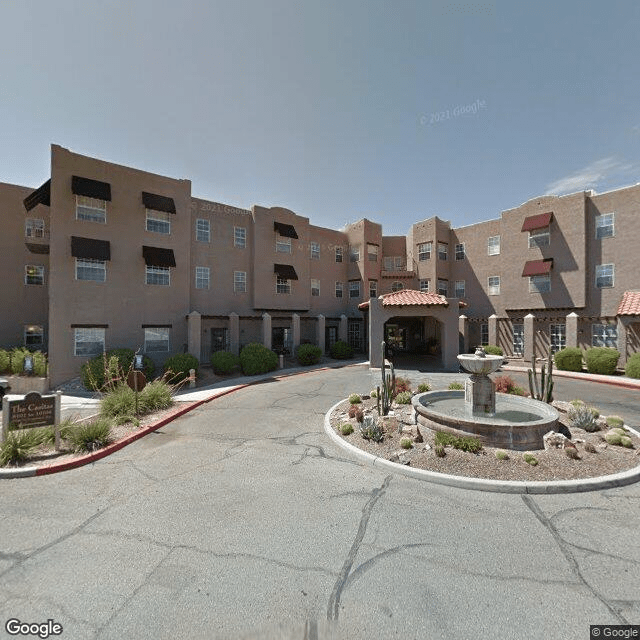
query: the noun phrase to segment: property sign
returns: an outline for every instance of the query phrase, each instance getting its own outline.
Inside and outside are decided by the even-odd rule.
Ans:
[[[8,422],[11,427],[18,428],[25,428],[54,425],[56,414],[56,395],[42,396],[36,392],[31,392],[25,395],[24,400],[8,401]]]

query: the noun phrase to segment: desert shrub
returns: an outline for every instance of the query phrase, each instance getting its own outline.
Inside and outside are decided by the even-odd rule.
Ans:
[[[577,408],[577,407],[581,406],[585,406],[585,404],[582,400],[578,399],[573,399],[575,400],[570,401],[570,404]]]
[[[229,351],[218,351],[212,354],[211,359],[211,363],[214,373],[218,375],[226,375],[231,373],[236,369],[240,367],[240,358],[235,354]]]
[[[361,403],[362,399],[360,395],[354,393],[349,396],[349,401],[352,405]]]
[[[342,435],[350,435],[354,430],[353,426],[351,424],[345,423],[340,426],[340,431]]]
[[[608,416],[606,419],[606,423],[608,427],[613,428],[619,428],[623,427],[624,423],[624,420],[618,416],[612,415],[613,416]]]
[[[600,413],[598,409],[594,407],[589,407],[589,411],[591,412],[595,419],[597,419],[600,417]]]
[[[394,395],[398,395],[398,394],[411,391],[411,387],[410,382],[408,379],[400,377],[396,377],[395,380],[394,392],[393,390]]]
[[[503,393],[513,393],[513,391],[516,387],[516,383],[510,376],[506,375],[495,377],[494,381],[495,387],[496,392]]]
[[[448,389],[451,390],[464,390],[464,383],[458,381],[454,381],[449,384]]]
[[[558,351],[554,355],[554,360],[556,368],[560,370],[581,372],[582,368],[583,352],[578,348],[568,347]]]
[[[256,375],[265,373],[275,370],[278,365],[278,358],[277,354],[259,343],[250,343],[243,348],[240,354],[240,361],[242,372],[246,375]]]
[[[381,442],[384,437],[384,432],[382,427],[374,417],[370,416],[366,416],[360,426],[360,432],[363,438],[367,440],[371,440],[375,442]]]
[[[418,392],[421,393],[429,392],[431,389],[430,385],[427,383],[420,383],[418,386]]]
[[[524,388],[517,386],[515,386],[509,393],[512,395],[522,396],[526,396],[527,394],[526,390]]]
[[[580,428],[588,432],[594,432],[600,429],[599,428],[596,419],[590,408],[586,407],[583,403],[582,405],[572,406],[569,410],[567,415],[573,427]]]
[[[445,448],[443,445],[436,445],[434,449],[435,453],[437,457],[445,457],[446,453]]]
[[[586,451],[590,453],[595,453],[598,451],[597,450],[594,444],[590,442],[586,442],[584,445],[585,452]]]
[[[190,369],[195,369],[196,375],[199,367],[199,362],[197,358],[191,354],[187,353],[181,353],[168,357],[163,366],[168,381],[174,383],[179,383],[189,377]]]
[[[101,400],[99,407],[99,413],[102,417],[116,419],[135,415],[135,392],[124,383],[120,383],[107,392]]]
[[[17,347],[9,351],[4,351],[5,355],[0,362],[0,371],[4,371],[17,375],[23,374],[24,368],[24,362],[27,355],[31,356],[33,367],[33,374],[40,377],[45,377],[47,369],[47,359],[46,355],[40,351],[31,351],[24,347]]]
[[[76,453],[85,452],[91,452],[99,449],[107,445],[111,440],[110,432],[111,426],[111,421],[106,418],[98,418],[97,420],[76,426],[68,432],[67,439]]]
[[[0,349],[0,373],[8,373],[10,370],[10,356],[8,351],[4,349]]]
[[[402,438],[400,442],[400,446],[404,449],[409,449],[413,448],[413,443],[411,439],[409,438]]]
[[[332,358],[337,359],[350,359],[353,355],[353,350],[350,345],[343,341],[338,340],[331,346],[330,353]]]
[[[370,393],[370,397],[373,398],[377,398],[378,394],[376,389],[373,389]]]
[[[296,356],[300,365],[311,365],[320,362],[322,355],[322,351],[320,347],[310,344],[301,344],[297,350]]]
[[[616,349],[605,347],[594,347],[586,350],[585,359],[588,372],[594,374],[613,375],[616,371],[617,364],[620,354]]]
[[[81,368],[81,379],[85,388],[92,390],[102,390],[106,385],[110,386],[119,383],[133,366],[135,353],[132,349],[121,348],[108,351],[104,354],[98,355],[84,363]],[[155,367],[153,362],[148,356],[143,355],[143,371],[147,379],[153,378]]]
[[[622,436],[621,439],[621,445],[628,448],[633,448],[633,444],[631,438],[628,436]]]
[[[510,459],[509,458],[508,453],[502,450],[496,450],[495,452],[495,456],[498,460],[502,461]]]
[[[529,453],[524,453],[523,456],[523,460],[528,464],[532,466],[536,466],[538,464],[538,460],[537,459],[533,454]]]
[[[579,460],[581,458],[580,457],[576,448],[574,447],[566,447],[564,450],[566,456],[571,459]]]
[[[640,353],[635,353],[628,359],[625,368],[625,372],[626,376],[633,378],[640,378]]]
[[[483,348],[487,354],[492,355],[497,355],[501,356],[503,355],[503,351],[501,347],[494,345],[483,345],[482,349]]]
[[[473,453],[477,453],[482,449],[482,445],[479,439],[472,436],[458,436],[446,432],[438,431],[435,436],[435,444],[444,446],[448,445],[460,450]]]
[[[143,414],[165,409],[173,405],[173,388],[168,383],[160,379],[153,381],[146,385],[144,389],[139,394],[139,411]]]
[[[43,436],[38,429],[31,429],[27,430],[18,430],[9,433],[4,441],[0,446],[0,466],[17,465],[25,461],[33,450],[43,442]]]
[[[394,399],[396,403],[401,404],[409,404],[411,403],[412,395],[410,391],[405,391],[400,393],[399,393]]]

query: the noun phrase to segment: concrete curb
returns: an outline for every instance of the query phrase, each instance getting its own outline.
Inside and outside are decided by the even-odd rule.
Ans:
[[[547,481],[504,481],[456,476],[418,469],[392,462],[364,451],[347,442],[336,433],[330,422],[330,415],[344,399],[330,407],[324,418],[324,429],[333,442],[360,460],[377,468],[398,473],[420,480],[462,489],[519,494],[553,494],[585,492],[624,486],[640,481],[640,465],[626,471],[606,476],[571,480]],[[635,430],[630,429],[634,434],[639,435]]]
[[[620,380],[613,376],[602,376],[594,374],[573,372],[559,370],[554,367],[553,372],[553,377],[564,377],[589,382],[593,382],[635,390],[640,390],[640,380],[636,382],[629,379]],[[525,367],[511,366],[507,364],[500,367],[500,371],[508,371],[526,373],[528,369]]]

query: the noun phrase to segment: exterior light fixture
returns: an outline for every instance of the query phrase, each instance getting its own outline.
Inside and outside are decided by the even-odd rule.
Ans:
[[[34,374],[33,373],[33,357],[30,355],[26,355],[24,359],[23,369],[25,374],[30,375]]]

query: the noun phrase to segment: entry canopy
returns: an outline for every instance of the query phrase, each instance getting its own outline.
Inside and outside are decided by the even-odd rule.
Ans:
[[[549,274],[551,270],[553,265],[553,259],[545,259],[543,260],[538,260],[530,261],[526,262],[522,273],[522,277],[528,277],[540,275],[544,275]]]
[[[175,214],[176,210],[174,199],[172,198],[142,191],[142,198],[144,206],[149,209]]]
[[[278,264],[274,264],[274,273],[279,277],[283,279],[290,280],[298,280],[297,274],[293,266],[289,265]]]
[[[284,237],[290,237],[288,238],[298,239],[298,236],[296,232],[294,227],[291,225],[274,221],[274,230]]]
[[[154,247],[146,246],[142,246],[143,253],[143,257],[147,266],[166,267],[176,267],[175,257],[172,249]]]
[[[523,223],[521,231],[531,231],[541,229],[549,226],[553,218],[553,213],[549,211],[548,213],[544,213],[526,217]]]
[[[77,176],[72,176],[72,192],[77,195],[103,200],[107,201],[111,201],[111,188],[109,183],[99,181]]]
[[[73,257],[84,259],[104,260],[102,261],[110,260],[110,242],[101,240],[72,236],[71,239],[71,252]]]
[[[626,291],[624,293],[618,309],[618,315],[632,315],[636,316],[640,315],[640,291]]]
[[[39,204],[50,206],[50,194],[51,180],[49,179],[42,185],[23,200],[26,211],[30,211]]]
[[[445,296],[439,294],[407,289],[404,289],[399,291],[381,295],[383,307],[396,306],[400,307],[407,306],[423,306],[427,307],[436,306],[440,306],[447,307],[449,304]],[[359,310],[364,310],[369,308],[369,300],[358,305]],[[461,301],[459,306],[463,307],[467,304]]]

